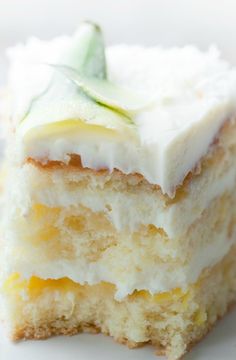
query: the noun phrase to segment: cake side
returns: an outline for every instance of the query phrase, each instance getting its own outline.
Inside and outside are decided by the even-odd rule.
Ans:
[[[96,329],[132,346],[150,342],[164,351],[170,360],[179,359],[194,342],[198,341],[236,299],[235,270],[235,246],[236,197],[233,190],[236,182],[235,108],[236,100],[236,71],[220,58],[218,52],[212,48],[205,54],[193,47],[166,50],[162,49],[120,46],[105,50],[100,27],[86,22],[74,36],[49,42],[34,40],[11,51],[12,67],[10,78],[11,95],[15,97],[11,119],[6,163],[7,173],[3,186],[4,213],[1,219],[2,264],[1,279],[1,309],[7,329],[13,338],[42,338],[57,334],[72,334],[88,328]],[[21,90],[22,79],[25,91]]]

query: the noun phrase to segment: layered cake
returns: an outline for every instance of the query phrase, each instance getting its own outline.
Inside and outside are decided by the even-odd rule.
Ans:
[[[170,360],[178,359],[210,330],[218,318],[222,317],[236,300],[236,197],[235,193],[236,171],[236,70],[220,58],[218,50],[213,47],[204,53],[192,46],[168,49],[120,45],[105,48],[100,28],[89,22],[83,23],[72,37],[60,37],[48,42],[32,38],[25,44],[9,49],[10,68],[8,90],[11,112],[3,120],[8,129],[7,148],[2,177],[1,256],[1,315],[11,339],[40,339],[59,334],[75,334],[81,331],[101,332],[130,347],[150,343]]]

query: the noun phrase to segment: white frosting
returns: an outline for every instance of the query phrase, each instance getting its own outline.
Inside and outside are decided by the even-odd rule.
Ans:
[[[207,53],[203,53],[191,46],[171,49],[134,47],[124,46],[112,46],[107,49],[108,69],[111,80],[137,91],[144,92],[151,96],[156,96],[157,100],[154,107],[137,115],[134,119],[137,129],[138,137],[135,142],[127,136],[119,138],[118,142],[108,137],[96,133],[91,136],[78,133],[59,134],[24,143],[20,148],[22,157],[31,156],[38,159],[48,158],[52,160],[68,161],[68,154],[75,153],[80,155],[84,166],[95,169],[107,167],[111,172],[115,167],[125,173],[139,172],[150,182],[161,186],[163,192],[173,196],[175,187],[180,184],[187,173],[196,165],[200,158],[204,156],[222,124],[236,109],[236,71],[219,58],[218,50],[211,48]],[[51,76],[51,70],[41,64],[45,62],[57,62],[66,48],[70,43],[70,38],[63,37],[49,42],[43,42],[36,39],[31,39],[26,46],[20,45],[9,51],[11,66],[9,82],[14,99],[13,112],[13,117],[16,122],[20,120],[27,108],[31,99],[45,89]],[[63,114],[57,114],[57,120],[76,118],[77,111],[76,104],[63,107]]]

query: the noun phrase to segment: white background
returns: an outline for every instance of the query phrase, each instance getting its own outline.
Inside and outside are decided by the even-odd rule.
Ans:
[[[98,22],[104,29],[106,36],[107,43],[121,42],[151,44],[162,44],[166,46],[183,45],[187,43],[195,43],[205,50],[212,43],[218,44],[225,57],[236,64],[236,0],[231,0],[0,0],[0,80],[4,78],[3,59],[4,48],[17,42],[25,40],[28,36],[33,35],[43,38],[49,38],[64,33],[72,33],[81,20],[90,19]]]
[[[236,0],[230,0],[76,0],[0,0],[0,83],[6,79],[6,62],[3,49],[19,41],[23,41],[29,36],[35,35],[44,38],[48,38],[65,33],[72,33],[82,19],[90,19],[99,23],[104,29],[107,43],[127,42],[125,43],[160,44],[166,46],[182,45],[193,42],[205,50],[211,43],[217,44],[226,58],[236,65]],[[0,360],[48,360],[54,357],[58,360],[119,360],[140,360],[157,359],[153,354],[153,349],[148,348],[130,351],[119,345],[114,345],[110,339],[100,336],[83,335],[71,338],[58,338],[49,340],[45,342],[29,342],[13,345],[0,335]],[[201,343],[186,359],[199,360],[236,360],[236,312],[228,315],[208,338]]]

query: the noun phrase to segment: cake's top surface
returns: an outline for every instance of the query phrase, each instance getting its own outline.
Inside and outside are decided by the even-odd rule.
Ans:
[[[132,124],[119,122],[116,127],[116,119],[108,120],[115,114],[113,110],[93,108],[95,102],[81,103],[77,96],[78,89],[72,81],[61,74],[58,77],[64,86],[56,85],[50,96],[35,103],[31,101],[47,89],[56,71],[45,63],[72,65],[66,62],[75,37],[62,37],[49,41],[43,41],[33,38],[28,41],[26,45],[18,45],[8,51],[11,64],[9,78],[9,86],[13,96],[13,120],[19,124],[26,117],[19,127],[19,135],[23,157],[32,157],[42,161],[46,159],[68,161],[68,154],[75,153],[80,155],[84,166],[96,169],[103,168],[118,169],[125,173],[137,172],[143,175],[148,181],[159,185],[164,193],[173,194],[175,187],[181,183],[186,175],[206,153],[224,121],[231,117],[236,108],[236,71],[230,68],[228,63],[220,59],[219,53],[213,46],[206,52],[202,52],[193,46],[167,49],[157,47],[147,48],[139,46],[117,45],[106,49],[108,77],[112,83],[124,86],[149,105],[130,115]],[[94,123],[100,126],[89,126],[81,116],[86,116],[88,109],[89,124],[94,125],[93,119],[100,116],[102,120]],[[36,130],[33,136],[28,136],[34,126]],[[47,127],[36,127],[46,122]],[[110,128],[116,131],[105,131]]]

